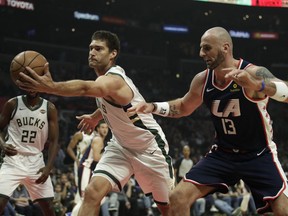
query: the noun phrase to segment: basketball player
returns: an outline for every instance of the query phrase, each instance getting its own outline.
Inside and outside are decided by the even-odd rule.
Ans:
[[[2,213],[4,208],[15,189],[22,183],[26,187],[33,202],[38,202],[43,211],[43,215],[50,216],[54,215],[53,203],[54,193],[52,182],[50,178],[50,173],[59,148],[58,143],[58,123],[57,110],[53,103],[42,98],[35,92],[29,92],[29,93],[12,98],[6,102],[0,116],[0,148],[5,154],[4,161],[0,170],[0,213]],[[47,165],[45,165],[42,152],[46,143],[49,145]]]
[[[107,135],[109,131],[108,125],[105,123],[106,122],[102,120],[97,124],[96,129],[97,132],[92,140],[90,145],[87,148],[80,161],[78,168],[78,189],[81,199],[84,195],[84,191],[88,184],[90,180],[92,173],[101,157],[102,154],[104,150],[104,142]],[[80,207],[83,200],[79,200],[73,209],[72,214],[72,216],[77,216]]]
[[[210,111],[212,120],[215,126],[216,134],[213,146],[207,155],[195,165],[191,169],[173,191],[170,197],[171,216],[188,216],[191,205],[199,198],[216,191],[227,192],[229,187],[242,180],[250,187],[259,214],[273,210],[274,215],[283,216],[288,214],[288,196],[287,180],[277,156],[277,147],[273,140],[271,120],[267,110],[267,105],[269,98],[288,103],[288,88],[285,82],[276,78],[269,70],[263,67],[254,65],[242,59],[234,59],[233,54],[233,43],[229,34],[223,27],[215,27],[206,31],[201,38],[200,49],[200,55],[207,64],[207,69],[197,74],[192,80],[189,91],[181,98],[166,102],[150,103],[140,103],[128,111],[150,113],[176,118],[189,115],[204,102]]]
[[[94,69],[98,77],[95,81],[73,80],[62,82],[53,82],[47,63],[45,70],[46,72],[44,76],[38,76],[31,68],[27,67],[33,79],[20,72],[22,83],[19,79],[17,82],[21,89],[25,89],[36,90],[62,96],[83,96],[96,97],[98,108],[95,112],[77,117],[80,119],[79,127],[88,132],[93,130],[100,119],[104,118],[112,133],[112,137],[94,171],[90,182],[85,191],[83,203],[79,212],[79,216],[94,216],[99,214],[100,203],[103,198],[112,190],[120,192],[133,174],[145,194],[151,194],[158,206],[163,216],[167,216],[168,211],[169,193],[174,184],[174,177],[171,157],[168,155],[169,147],[163,131],[151,114],[128,114],[127,109],[144,99],[132,81],[125,73],[124,69],[115,64],[120,51],[120,43],[117,35],[108,31],[96,31],[92,36],[89,48],[89,66]]]
[[[72,137],[67,147],[66,151],[69,156],[74,160],[74,172],[75,184],[78,188],[79,187],[78,182],[79,182],[78,177],[78,171],[79,163],[84,153],[88,147],[91,143],[93,138],[94,138],[96,132],[94,129],[93,132],[89,134],[87,134],[81,131],[77,131]],[[78,202],[80,199],[79,189],[77,192],[75,196],[75,203],[79,203]],[[76,155],[75,152],[75,147],[76,149]]]

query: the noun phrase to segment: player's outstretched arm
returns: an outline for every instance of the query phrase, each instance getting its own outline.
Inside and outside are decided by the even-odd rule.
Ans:
[[[20,78],[15,83],[22,89],[28,91],[44,92],[47,93],[62,96],[73,97],[77,96],[96,97],[107,97],[119,104],[122,105],[128,104],[133,96],[133,94],[131,90],[125,81],[119,76],[110,74],[106,76],[99,76],[95,81],[83,80],[73,80],[58,82],[53,81],[51,74],[49,71],[48,63],[44,67],[45,74],[40,76],[32,69],[30,67],[26,67],[26,69],[29,73],[29,75],[22,72],[18,73]]]
[[[202,104],[202,90],[205,76],[205,72],[201,72],[194,77],[190,85],[189,91],[181,98],[175,99],[170,101],[162,102],[155,102],[149,103],[145,102],[141,102],[132,106],[132,107],[128,109],[128,113],[151,113],[165,117],[178,118],[189,115]]]
[[[18,73],[20,78],[15,83],[22,89],[28,91],[32,91],[41,92],[58,95],[63,96],[90,96],[92,90],[96,90],[94,92],[99,94],[92,94],[92,96],[100,95],[99,89],[95,89],[98,87],[94,81],[74,80],[59,82],[55,82],[52,78],[51,74],[49,70],[48,63],[45,66],[45,73],[41,76],[37,74],[34,70],[27,66],[26,69],[29,73],[29,75],[22,72]]]

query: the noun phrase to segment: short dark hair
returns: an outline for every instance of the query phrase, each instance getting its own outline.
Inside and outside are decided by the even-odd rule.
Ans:
[[[95,32],[94,32],[91,38],[91,40],[97,40],[106,41],[107,47],[108,47],[110,52],[113,52],[111,51],[116,50],[117,52],[117,56],[115,57],[115,61],[116,60],[120,53],[120,41],[117,35],[116,34],[109,31],[103,30],[99,30]]]
[[[100,124],[106,124],[106,122],[102,119],[101,119],[96,126],[96,128],[98,128],[102,125]]]

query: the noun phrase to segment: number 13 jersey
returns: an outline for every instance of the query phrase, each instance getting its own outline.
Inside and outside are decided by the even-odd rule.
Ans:
[[[232,80],[226,86],[221,88],[216,85],[214,80],[215,75],[213,70],[207,70],[206,82],[203,91],[203,100],[210,111],[213,122],[215,126],[216,132],[214,143],[223,148],[233,149],[233,148],[250,151],[262,149],[273,143],[268,143],[273,137],[272,122],[267,111],[268,97],[256,100],[251,98],[245,93],[245,89]],[[244,69],[252,64],[240,59],[238,69]],[[250,117],[254,115],[254,119]]]

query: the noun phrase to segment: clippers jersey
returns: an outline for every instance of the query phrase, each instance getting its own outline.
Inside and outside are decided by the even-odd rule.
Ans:
[[[217,87],[214,80],[215,76],[214,71],[208,69],[207,71],[205,83],[202,94],[203,100],[210,111],[211,115],[216,131],[214,143],[220,147],[234,149],[246,150],[250,151],[262,149],[270,145],[275,145],[272,142],[273,135],[272,122],[266,109],[268,101],[268,97],[261,99],[253,99],[246,95],[244,88],[238,85],[236,82],[232,81],[226,86],[222,88]],[[252,64],[240,59],[238,69],[244,69]],[[252,113],[254,117],[250,118]],[[267,142],[271,139],[271,143]]]
[[[168,145],[164,134],[161,128],[151,114],[136,114],[129,116],[126,110],[133,105],[137,104],[141,101],[144,101],[144,99],[130,78],[126,76],[125,71],[119,66],[114,66],[107,71],[105,75],[109,74],[116,74],[122,77],[127,84],[132,90],[134,95],[131,101],[128,105],[124,106],[117,105],[112,103],[108,101],[103,98],[96,98],[96,102],[99,109],[100,108],[102,115],[112,132],[112,139],[118,142],[121,146],[132,149],[138,150],[145,149],[156,139],[160,140],[161,138],[164,142],[166,146],[160,146],[160,148],[168,152]]]
[[[15,146],[17,151],[21,154],[33,155],[38,154],[44,149],[44,146],[48,138],[48,103],[46,99],[41,98],[40,103],[33,109],[26,106],[24,96],[17,96],[17,100],[16,107],[12,114],[10,122],[8,126],[7,132],[6,143],[11,144]]]

